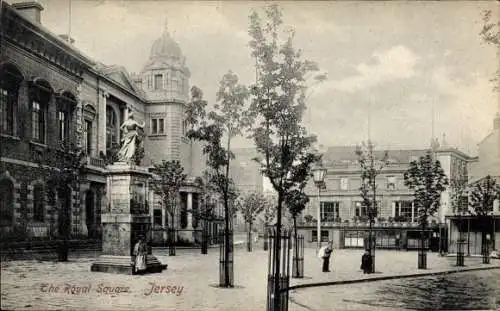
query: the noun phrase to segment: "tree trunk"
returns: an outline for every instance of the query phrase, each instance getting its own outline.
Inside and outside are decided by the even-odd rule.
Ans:
[[[67,194],[68,190],[60,190],[58,195],[59,207],[59,237],[57,254],[58,254],[58,262],[64,262],[68,261],[68,243],[70,232],[70,218],[69,213],[71,193]],[[70,198],[67,198],[69,194]]]
[[[250,221],[248,224],[248,238],[247,251],[250,252],[252,251],[252,224]]]
[[[296,216],[293,217],[294,231],[294,241],[295,246],[294,249],[294,253],[295,253],[293,257],[295,261],[295,269],[296,267],[295,275],[298,276],[299,276],[299,267],[298,263],[299,259],[299,253],[298,236],[297,229]]]
[[[280,264],[281,234],[281,215],[282,217],[281,209],[283,201],[283,195],[279,191],[278,196],[278,204],[276,229],[275,242],[274,255],[275,261],[274,265],[275,269],[274,282],[274,311],[280,311],[280,276],[281,275],[280,270]]]
[[[227,154],[226,177],[226,181],[224,197],[225,220],[225,250],[224,254],[225,268],[225,280],[224,285],[227,287],[231,286],[230,282],[229,273],[229,267],[228,263],[229,259],[229,245],[230,241],[229,236],[229,226],[230,228],[229,219],[230,216],[229,211],[228,197],[229,191],[229,183],[230,163],[230,159],[229,155],[231,138],[231,133],[232,132],[228,131],[227,151],[228,155]]]

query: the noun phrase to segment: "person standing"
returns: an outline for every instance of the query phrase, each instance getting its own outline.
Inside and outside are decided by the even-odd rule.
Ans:
[[[141,274],[145,272],[147,267],[146,265],[147,247],[146,243],[144,242],[144,238],[140,235],[138,242],[135,244],[134,249],[134,257],[135,255],[134,264],[134,273],[137,274]]]
[[[362,257],[361,268],[362,269],[364,274],[368,274],[372,272],[371,270],[372,268],[372,258],[369,252],[370,251],[365,251],[365,252]]]
[[[322,271],[325,272],[330,272],[329,265],[330,258],[333,251],[332,241],[330,241],[327,246],[322,247],[320,250],[320,255],[323,260],[323,264]]]

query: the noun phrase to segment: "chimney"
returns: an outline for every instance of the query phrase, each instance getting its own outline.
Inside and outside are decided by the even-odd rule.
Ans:
[[[60,38],[66,42],[68,42],[70,44],[74,44],[75,40],[71,37],[66,34],[61,34],[63,35],[59,35]]]
[[[31,1],[27,0],[22,2],[12,4],[12,7],[16,9],[22,16],[35,23],[40,24],[41,24],[41,11],[44,9],[42,5],[37,0],[33,0]]]

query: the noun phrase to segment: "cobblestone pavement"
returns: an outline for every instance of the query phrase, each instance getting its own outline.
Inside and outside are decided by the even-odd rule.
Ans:
[[[249,254],[244,248],[237,248],[234,257],[234,269],[235,289],[217,289],[219,278],[219,249],[210,249],[208,255],[201,255],[198,250],[178,250],[177,256],[168,257],[165,250],[155,250],[154,253],[162,263],[168,264],[168,269],[159,274],[136,276],[90,272],[90,267],[95,258],[74,258],[67,263],[32,261],[21,261],[3,262],[1,268],[1,287],[2,309],[13,310],[132,310],[140,309],[151,310],[240,310],[244,311],[265,310],[266,296],[267,263],[268,254],[260,247]],[[364,276],[359,270],[361,251],[341,250],[333,252],[332,273],[321,273],[321,260],[316,258],[314,249],[305,249],[305,279],[292,279],[291,285],[297,284],[359,278]],[[376,276],[416,272],[417,253],[381,251],[377,253],[377,270],[383,273]],[[434,271],[452,268],[453,259],[440,257],[430,252],[428,258],[428,267]],[[299,296],[300,289],[291,294],[292,298],[307,305],[308,301]],[[467,259],[466,265],[480,265],[480,259]],[[150,292],[153,286],[164,286],[163,293]],[[59,287],[58,291],[47,292],[50,286]],[[66,290],[67,285],[73,286]],[[43,283],[48,285],[42,288]],[[128,289],[128,292],[119,292]]]
[[[333,253],[330,265],[331,273],[321,273],[321,259],[310,260],[310,264],[305,263],[303,279],[292,279],[291,284],[302,284],[373,278],[399,275],[422,274],[436,272],[456,270],[465,270],[482,267],[500,267],[500,260],[492,259],[490,265],[483,265],[481,257],[465,257],[465,267],[455,267],[456,257],[442,257],[435,253],[428,252],[427,257],[427,270],[417,270],[417,252],[395,251],[378,250],[376,254],[376,274],[364,275],[360,269],[362,250],[338,250]],[[396,301],[387,302],[387,297],[375,293],[375,289],[384,284],[394,283],[399,281],[379,281],[375,283],[363,283],[344,285],[304,288],[291,291],[289,309],[291,311],[340,310],[402,310],[405,308]],[[487,277],[493,275],[500,278],[500,270],[492,270],[471,273],[481,273]],[[305,249],[305,256],[310,258],[315,254],[313,249]],[[500,288],[497,284],[497,291],[500,295]],[[431,306],[426,306],[427,309],[435,309]],[[463,291],[462,287],[459,292]]]

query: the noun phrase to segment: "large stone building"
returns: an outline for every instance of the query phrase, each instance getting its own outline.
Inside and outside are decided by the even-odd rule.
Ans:
[[[36,155],[57,152],[60,143],[69,141],[81,146],[86,154],[86,165],[80,180],[80,189],[73,189],[71,213],[71,228],[74,235],[96,237],[100,235],[100,214],[106,212],[109,205],[106,195],[106,162],[119,146],[121,135],[120,125],[132,112],[136,120],[145,123],[144,157],[141,164],[148,167],[165,160],[179,160],[189,178],[180,191],[178,214],[174,218],[184,239],[192,240],[200,226],[197,220],[192,217],[199,205],[199,190],[194,179],[201,175],[205,164],[200,145],[186,139],[185,105],[188,100],[190,73],[181,49],[166,29],[152,45],[149,57],[140,73],[131,77],[123,67],[103,65],[80,52],[72,38],[55,34],[41,24],[42,5],[36,1],[26,2],[9,4],[1,1],[0,53],[0,135],[1,139],[0,162],[0,187],[1,223],[2,227],[12,227],[25,222],[34,235],[47,235],[57,214],[45,196],[47,167],[57,167],[57,163],[41,163]],[[143,199],[147,201],[154,226],[164,230],[170,222],[168,215],[147,185],[141,185],[145,191]],[[212,229],[217,230],[215,223]]]
[[[305,191],[311,198],[303,214],[302,231],[309,243],[316,242],[318,237],[317,228],[318,208],[322,225],[320,236],[321,241],[333,240],[336,247],[361,247],[367,230],[367,213],[362,206],[360,193],[361,179],[361,171],[355,151],[356,147],[328,147],[323,156],[323,162],[327,172],[325,178],[325,188],[319,191],[311,179]],[[378,211],[376,222],[380,232],[377,236],[377,245],[387,248],[402,247],[412,248],[416,246],[416,240],[419,234],[417,226],[418,214],[414,205],[412,192],[404,184],[403,174],[409,167],[409,163],[426,154],[427,150],[388,150],[388,164],[381,171],[377,178],[377,191],[376,196]],[[467,174],[468,163],[474,159],[454,148],[448,146],[443,138],[441,145],[434,140],[432,150],[435,156],[441,163],[446,175],[451,178],[459,174]],[[439,224],[445,223],[445,216],[450,208],[448,189],[442,195],[441,209],[430,219],[438,233]],[[375,151],[375,158],[381,158],[384,151]],[[396,246],[396,240],[405,241]]]

